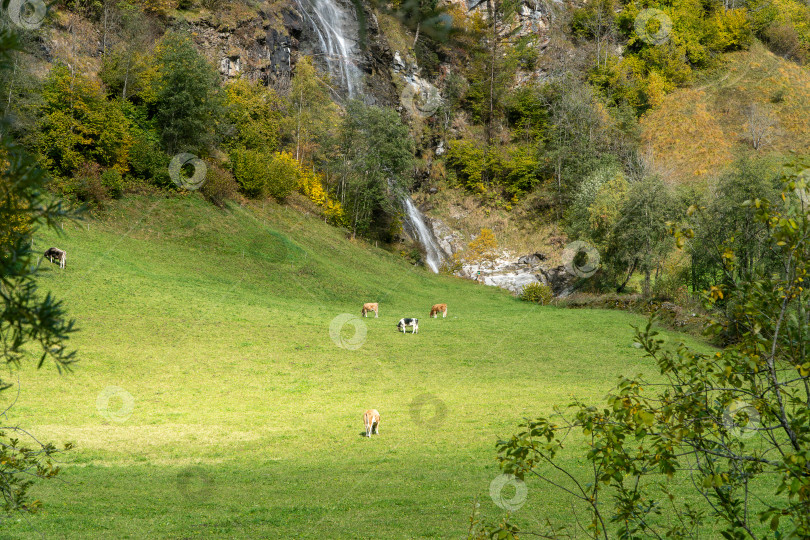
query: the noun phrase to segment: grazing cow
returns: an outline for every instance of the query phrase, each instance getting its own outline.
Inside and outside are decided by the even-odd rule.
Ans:
[[[406,333],[406,327],[410,326],[413,330],[412,329],[412,334],[418,333],[418,319],[414,318],[402,318],[398,323],[396,327],[404,333]]]
[[[378,303],[365,303],[363,306],[361,313],[364,318],[368,312],[375,312],[375,318],[379,317],[378,316]]]
[[[44,257],[54,264],[59,264],[60,268],[65,268],[66,264],[66,251],[53,247],[51,247],[44,253]]]
[[[366,437],[370,437],[372,433],[373,434],[379,434],[380,414],[376,409],[369,409],[363,415]]]
[[[438,313],[442,313],[444,318],[446,318],[447,312],[447,304],[436,304],[432,306],[430,313],[430,317],[438,317]]]

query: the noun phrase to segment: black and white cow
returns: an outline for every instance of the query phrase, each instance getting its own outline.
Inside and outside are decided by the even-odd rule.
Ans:
[[[418,319],[414,318],[402,318],[398,323],[396,327],[404,333],[406,333],[406,327],[412,327],[412,334],[418,333]]]
[[[44,253],[44,257],[48,259],[51,263],[59,264],[60,268],[65,268],[66,264],[66,251],[53,247],[51,247]]]

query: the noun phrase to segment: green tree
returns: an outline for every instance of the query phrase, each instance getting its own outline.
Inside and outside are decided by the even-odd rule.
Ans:
[[[290,140],[295,148],[294,156],[301,163],[308,161],[315,162],[323,158],[320,151],[322,146],[327,146],[334,135],[334,130],[339,122],[339,110],[330,97],[330,86],[318,74],[310,57],[302,57],[297,63],[288,102],[285,126]]]
[[[552,180],[555,194],[557,217],[561,219],[565,208],[570,204],[572,198],[577,192],[580,182],[596,170],[615,162],[615,158],[608,153],[611,140],[610,131],[612,120],[607,110],[591,87],[571,78],[556,81],[549,89],[548,104],[551,128],[545,145],[538,147],[540,157],[548,163],[548,172]]]
[[[122,2],[117,7],[118,28],[110,42],[105,48],[100,75],[110,94],[119,97],[123,100],[130,100],[137,103],[150,102],[154,100],[154,80],[157,74],[152,51],[151,29],[149,21],[139,6]],[[105,2],[105,11],[109,8]]]
[[[414,167],[413,144],[407,129],[396,112],[391,109],[365,105],[357,101],[351,101],[347,106],[341,125],[339,137],[339,157],[334,164],[337,195],[349,221],[353,235],[369,233],[375,216],[391,216],[395,214],[399,203],[397,199],[405,194],[410,186]]]
[[[131,143],[129,132],[129,123],[116,102],[108,101],[99,85],[64,64],[57,64],[52,68],[43,85],[41,106],[39,112],[37,147],[49,169],[59,176],[71,176],[79,167],[88,162],[94,162],[105,168],[114,168],[123,173],[127,170],[128,154]]]
[[[411,48],[416,48],[421,33],[436,41],[446,41],[452,30],[452,19],[446,12],[446,6],[440,6],[437,0],[397,0],[391,3],[395,16],[408,28],[414,32],[414,40]]]
[[[41,98],[41,80],[37,77],[31,55],[26,51],[34,49],[35,39],[31,31],[21,36],[17,35],[20,45],[20,50],[8,51],[9,65],[7,69],[0,70],[0,115],[5,121],[5,129],[26,146],[34,146],[37,133],[37,121]],[[12,24],[0,17],[0,27]]]
[[[49,294],[41,295],[37,286],[38,267],[36,254],[31,249],[33,232],[39,227],[56,228],[57,221],[70,217],[59,201],[46,194],[46,174],[8,133],[8,126],[5,118],[0,125],[0,358],[12,372],[33,356],[39,368],[49,360],[60,370],[69,369],[75,360],[75,352],[66,350],[66,341],[75,330],[74,323],[66,320],[66,310],[62,303]],[[27,492],[36,479],[52,478],[60,471],[51,458],[58,451],[54,445],[41,443],[24,430],[16,426],[0,426],[0,490],[3,512],[35,511],[41,503],[30,498]],[[19,50],[20,45],[15,35],[6,28],[0,31],[0,72],[5,73],[12,68],[12,53]],[[0,378],[0,392],[9,389],[13,384]]]
[[[715,186],[708,190],[702,201],[690,209],[689,223],[696,237],[686,247],[691,259],[691,276],[692,288],[696,291],[723,283],[728,275],[735,281],[748,278],[756,267],[771,268],[776,264],[767,248],[768,225],[755,219],[755,209],[741,205],[747,200],[764,199],[774,200],[779,192],[780,177],[775,163],[765,160],[753,160],[747,157],[740,157],[717,181]]]
[[[171,154],[181,151],[203,154],[213,146],[215,133],[221,116],[221,105],[218,72],[197,50],[188,34],[184,32],[169,32],[163,38],[156,48],[157,88],[155,99],[152,105],[155,118],[167,151]]]
[[[595,171],[581,183],[566,215],[566,220],[570,237],[587,241],[603,253],[606,249],[609,237],[611,232],[621,216],[621,211],[627,195],[628,183],[623,171],[615,164],[610,164]]]
[[[682,345],[666,348],[651,323],[637,331],[636,340],[661,373],[652,381],[643,376],[621,377],[601,408],[576,399],[556,417],[542,417],[524,422],[516,434],[497,443],[502,470],[525,480],[538,478],[568,494],[574,506],[585,510],[584,528],[575,530],[592,538],[691,538],[720,536],[727,538],[806,538],[810,536],[810,344],[807,280],[810,261],[810,217],[805,196],[799,197],[794,190],[807,187],[794,171],[788,179],[782,199],[746,201],[758,221],[767,225],[767,245],[781,263],[772,271],[757,267],[743,280],[728,279],[729,284],[712,288],[704,296],[708,308],[723,298],[738,306],[725,318],[709,323],[710,333],[723,333],[729,324],[741,326],[740,341],[719,351],[699,352]],[[519,530],[507,520],[494,526],[474,519],[476,538],[518,538]],[[551,539],[573,531],[565,531],[566,524],[550,523],[549,531],[528,531]],[[580,453],[587,466],[574,470],[569,467],[571,451]],[[687,230],[678,232],[688,238],[692,234]]]
[[[225,87],[225,110],[224,121],[226,125],[226,134],[225,145],[231,147],[240,146],[244,148],[268,151],[273,151],[279,143],[279,137],[281,117],[278,97],[272,89],[240,77],[228,83]]]
[[[654,273],[658,278],[664,257],[674,247],[674,242],[668,232],[667,223],[676,217],[675,200],[666,184],[658,176],[651,176],[631,184],[619,213],[620,217],[613,227],[603,261],[619,284],[617,290],[622,290],[634,272],[639,271],[644,275],[644,294],[649,295],[651,288],[651,279]]]
[[[470,82],[466,98],[472,109],[474,118],[484,124],[484,136],[487,147],[491,145],[495,137],[497,122],[503,118],[506,98],[512,89],[518,64],[518,60],[512,47],[513,31],[512,27],[521,3],[514,0],[486,0],[486,18],[477,21],[478,47],[473,51],[468,78]]]

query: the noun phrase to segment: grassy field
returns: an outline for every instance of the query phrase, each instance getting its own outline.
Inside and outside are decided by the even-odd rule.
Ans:
[[[75,443],[76,449],[62,455],[63,473],[54,481],[38,484],[32,493],[45,504],[41,514],[4,521],[0,527],[2,537],[119,538],[203,537],[282,538],[459,538],[465,534],[475,498],[486,516],[502,515],[489,496],[490,483],[499,474],[493,446],[499,436],[508,436],[523,417],[549,413],[574,395],[599,403],[619,374],[652,373],[650,364],[632,344],[632,326],[643,319],[622,312],[544,308],[520,302],[506,292],[416,269],[390,253],[346,238],[341,231],[281,206],[218,211],[194,196],[182,198],[129,198],[110,209],[103,219],[65,225],[61,239],[49,232],[35,238],[38,250],[54,245],[68,250],[68,269],[47,268],[41,284],[65,301],[82,330],[72,341],[82,359],[71,374],[60,376],[51,368],[21,370],[18,399],[14,389],[2,394],[4,407],[16,398],[8,418],[44,440]],[[525,505],[516,513],[517,521],[529,528],[548,516],[564,519],[570,511],[565,500],[531,481]],[[380,436],[362,438],[362,411],[373,407],[382,413]],[[342,322],[368,301],[380,302],[380,317]],[[419,335],[398,334],[394,324],[402,316],[420,317]],[[447,319],[427,319],[431,304],[449,303]]]

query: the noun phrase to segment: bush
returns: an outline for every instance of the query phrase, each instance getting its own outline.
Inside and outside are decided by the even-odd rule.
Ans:
[[[223,111],[220,96],[220,74],[197,49],[189,32],[167,32],[157,45],[155,51],[155,64],[157,72],[156,92],[153,107],[156,112],[154,118],[164,144],[171,155],[182,150],[200,155],[214,146],[214,129]]]
[[[129,154],[129,162],[132,175],[137,178],[149,181],[157,186],[166,187],[172,185],[168,173],[169,157],[162,151],[158,142],[148,137],[146,133],[141,133],[135,136],[134,142]]]
[[[750,45],[753,37],[750,26],[746,10],[744,9],[729,9],[731,10],[718,11],[708,22],[709,26],[708,39],[711,44],[713,49],[720,51],[726,51],[743,49],[747,49]]]
[[[65,65],[60,63],[54,66],[48,74],[42,86],[36,146],[46,167],[55,174],[67,177],[75,175],[85,163],[95,163],[125,172],[131,140],[129,130],[129,122],[118,103],[108,101],[99,83],[87,76],[73,72]]]
[[[238,186],[232,174],[218,166],[212,164],[208,165],[206,179],[200,190],[203,196],[209,201],[220,208],[224,208],[228,200],[232,200],[236,198],[238,190]]]
[[[64,196],[87,204],[92,207],[101,208],[109,198],[109,195],[101,180],[100,167],[95,163],[85,163],[80,167],[75,176],[66,178],[64,181],[59,183],[60,190]]]
[[[268,194],[281,203],[295,190],[299,173],[299,168],[298,163],[288,152],[281,152],[273,155],[267,168],[267,190]]]
[[[243,191],[248,197],[257,198],[263,198],[266,194],[265,188],[266,184],[266,157],[261,152],[253,150],[235,149],[229,154],[231,169],[233,175]]]
[[[458,253],[454,253],[451,258],[443,262],[440,268],[440,273],[448,275],[454,275],[458,272],[462,270],[464,262]]]
[[[553,293],[550,286],[537,282],[525,286],[519,297],[522,300],[537,303],[544,305],[548,304],[553,298]]]
[[[763,37],[769,48],[773,53],[782,57],[802,63],[806,62],[808,58],[808,53],[807,46],[802,43],[799,35],[794,26],[789,23],[778,23],[774,22],[763,31]]]
[[[236,180],[249,197],[260,198],[271,196],[281,203],[296,188],[299,171],[298,164],[290,154],[285,152],[271,155],[256,150],[236,149],[230,153],[231,169]]]
[[[110,197],[117,199],[122,196],[124,189],[124,181],[123,177],[119,171],[115,169],[107,169],[100,175],[100,182]]]

